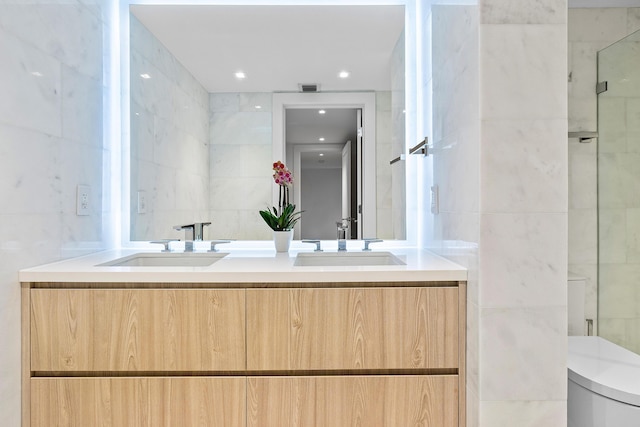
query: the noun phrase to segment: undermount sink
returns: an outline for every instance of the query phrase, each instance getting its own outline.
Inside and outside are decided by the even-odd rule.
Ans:
[[[226,256],[226,253],[140,253],[128,256],[97,265],[100,266],[123,267],[201,267],[211,265]]]
[[[390,265],[405,265],[407,264],[391,253],[387,252],[314,252],[310,253],[299,253],[296,258],[293,266],[367,266]]]

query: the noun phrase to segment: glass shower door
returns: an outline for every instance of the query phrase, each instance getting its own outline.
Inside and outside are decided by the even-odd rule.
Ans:
[[[598,335],[640,354],[640,31],[629,36],[598,52],[598,82],[607,82],[605,91],[598,95],[598,216]]]

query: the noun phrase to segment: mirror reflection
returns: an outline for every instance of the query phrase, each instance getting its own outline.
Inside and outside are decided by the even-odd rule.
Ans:
[[[273,204],[272,162],[284,160],[297,177],[293,188],[296,204],[305,211],[294,238],[335,239],[335,222],[348,215],[354,219],[351,238],[373,237],[392,239],[405,239],[404,162],[388,163],[404,151],[404,8],[400,6],[179,6],[131,5],[130,26],[130,240],[147,240],[184,237],[172,228],[176,224],[211,221],[204,239],[271,239],[271,232],[257,212]],[[326,105],[324,118],[315,109],[287,107],[282,132],[282,141],[275,141],[273,99],[277,93],[301,93],[301,85],[317,85],[317,92],[305,92],[300,95],[311,98],[319,93],[371,93],[375,95],[375,131],[365,135],[358,154],[357,108],[339,105]],[[342,185],[342,152],[352,152],[350,179],[348,199]],[[331,195],[332,212],[316,202],[326,183],[336,191],[340,171],[340,191]],[[358,161],[360,154],[373,160],[373,179],[362,180],[366,175]],[[343,132],[338,121],[328,119],[341,116],[352,128]],[[311,112],[320,120],[315,122],[295,116]],[[363,225],[374,218],[373,227],[363,231]],[[349,77],[339,77],[340,71],[349,71]]]

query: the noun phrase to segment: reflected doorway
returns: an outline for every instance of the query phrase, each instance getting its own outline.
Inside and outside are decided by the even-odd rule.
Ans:
[[[287,156],[287,162],[293,166],[295,180],[294,189],[294,198],[298,208],[304,211],[296,233],[297,238],[329,240],[337,238],[337,223],[343,218],[350,218],[350,227],[347,238],[357,239],[362,237],[362,108],[287,108],[285,112],[285,137]]]

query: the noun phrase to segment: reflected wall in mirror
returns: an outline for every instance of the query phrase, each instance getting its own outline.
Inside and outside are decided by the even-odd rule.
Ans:
[[[365,148],[375,160],[375,204],[370,216],[376,218],[374,235],[360,236],[393,239],[405,239],[405,166],[403,161],[390,166],[389,161],[405,151],[404,88],[404,6],[181,6],[131,5],[130,35],[130,240],[147,240],[165,238],[185,238],[172,226],[196,221],[213,222],[204,235],[209,239],[224,238],[258,240],[271,239],[271,232],[257,212],[273,204],[272,162],[285,159],[284,152],[278,159],[274,147],[285,141],[273,141],[272,99],[276,93],[299,92],[299,83],[318,83],[321,92],[369,92],[375,95],[375,133],[372,145]],[[337,72],[349,69],[350,78],[340,79]],[[241,70],[247,74],[244,80],[235,79],[234,73]],[[336,218],[328,218],[334,226]]]

